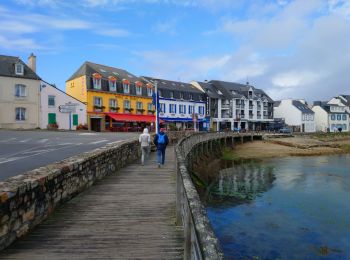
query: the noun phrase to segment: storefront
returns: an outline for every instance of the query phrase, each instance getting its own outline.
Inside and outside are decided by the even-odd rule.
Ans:
[[[110,131],[119,132],[142,132],[143,129],[147,127],[150,131],[154,131],[155,119],[155,115],[150,115],[128,114],[122,114],[110,113],[106,113],[105,118],[105,129]]]

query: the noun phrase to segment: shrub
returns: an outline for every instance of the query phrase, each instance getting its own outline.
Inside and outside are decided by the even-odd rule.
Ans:
[[[76,128],[76,130],[88,130],[88,128],[87,124],[82,125],[84,124],[79,124]]]

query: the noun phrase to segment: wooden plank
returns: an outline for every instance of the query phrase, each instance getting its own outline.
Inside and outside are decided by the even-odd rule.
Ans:
[[[88,190],[73,199],[60,208],[48,219],[39,225],[27,236],[17,241],[8,248],[0,252],[0,259],[67,259],[71,260],[90,259],[183,259],[183,231],[181,227],[175,226],[175,180],[173,147],[168,147],[166,157],[166,166],[158,168],[155,161],[155,154],[151,155],[145,166],[135,163],[128,166],[96,183]]]

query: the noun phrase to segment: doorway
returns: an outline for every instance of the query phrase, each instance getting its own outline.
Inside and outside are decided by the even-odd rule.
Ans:
[[[101,132],[101,118],[91,118],[90,121],[91,119],[90,124],[91,130],[97,132]]]

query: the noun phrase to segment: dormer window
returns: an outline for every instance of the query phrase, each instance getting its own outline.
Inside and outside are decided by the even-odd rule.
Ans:
[[[184,93],[182,92],[180,92],[180,99],[184,99]]]
[[[189,95],[189,99],[192,100],[193,100],[193,94],[191,92]]]
[[[153,94],[153,88],[151,84],[147,84],[146,87],[147,85],[147,96],[151,97]]]
[[[127,80],[123,80],[123,92],[127,94],[130,93],[130,82]]]
[[[174,92],[172,90],[170,93],[170,98],[172,98],[173,100],[174,96]]]
[[[117,79],[115,77],[112,76],[108,77],[109,82],[108,80],[109,86],[109,91],[111,91],[115,92],[116,90],[116,81]]]
[[[142,95],[142,84],[143,86],[142,82],[137,81],[135,84],[136,86],[136,95]]]
[[[15,74],[18,75],[23,75],[24,73],[24,68],[23,64],[19,63],[16,63],[15,66]]]
[[[102,76],[100,74],[96,73],[95,73],[91,76],[93,76],[93,88],[96,89],[101,89],[101,80]]]

